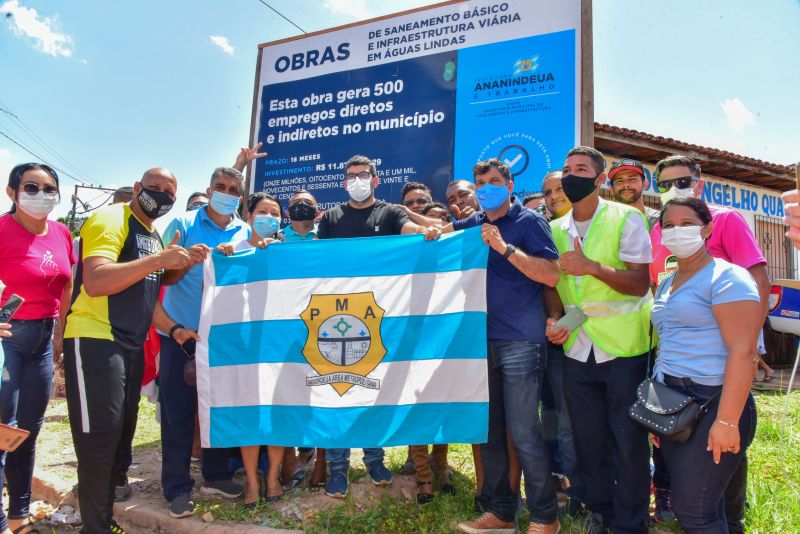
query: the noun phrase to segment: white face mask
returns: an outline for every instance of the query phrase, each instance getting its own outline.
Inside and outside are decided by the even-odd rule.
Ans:
[[[19,194],[17,201],[17,207],[27,215],[36,219],[45,219],[49,214],[59,203],[59,197],[56,195],[45,195],[44,191],[40,191],[32,196],[25,193]]]
[[[665,229],[662,232],[662,244],[668,248],[670,252],[679,258],[686,258],[691,256],[704,246],[705,241],[701,235],[702,226],[685,226]]]
[[[372,179],[353,178],[346,182],[346,189],[351,198],[357,202],[365,201],[372,193]]]
[[[671,200],[678,198],[694,198],[694,188],[692,187],[680,189],[673,186],[666,192],[660,194],[662,206]]]

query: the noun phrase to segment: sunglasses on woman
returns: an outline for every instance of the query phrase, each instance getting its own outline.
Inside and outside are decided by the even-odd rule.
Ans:
[[[681,177],[674,179],[659,181],[656,182],[656,187],[660,193],[664,193],[668,191],[673,185],[679,189],[685,189],[691,187],[695,182],[696,184],[697,179],[691,176],[687,176],[685,177]]]
[[[41,191],[46,195],[51,196],[55,196],[59,194],[59,190],[56,185],[48,184],[40,187],[37,183],[29,182],[24,184],[23,184],[22,188],[25,193],[31,196],[35,196],[37,194]]]

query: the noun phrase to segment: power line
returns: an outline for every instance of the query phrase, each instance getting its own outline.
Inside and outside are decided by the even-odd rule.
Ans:
[[[291,24],[303,33],[307,33],[306,31],[301,28],[295,23],[284,15],[268,4],[266,1],[262,0],[257,0],[260,2],[268,8],[277,14],[285,20]]]
[[[41,161],[47,164],[56,170],[60,173],[70,178],[76,182],[80,184],[85,184],[84,180],[77,178],[71,174],[56,166],[40,155],[36,153],[32,150],[19,142],[6,133],[0,130],[0,134],[16,145],[35,157]]]
[[[11,124],[13,124],[24,134],[34,141],[44,151],[50,154],[72,172],[79,176],[82,182],[95,183],[95,181],[89,178],[87,174],[72,164],[49,144],[43,138],[38,135],[21,119],[0,103],[0,111],[12,118]]]

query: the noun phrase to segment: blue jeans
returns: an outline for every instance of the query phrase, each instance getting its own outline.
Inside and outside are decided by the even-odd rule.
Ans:
[[[581,477],[577,466],[577,460],[569,415],[566,405],[565,393],[563,383],[563,361],[565,357],[562,346],[549,343],[547,347],[547,361],[542,396],[542,422],[547,445],[552,457],[555,469],[561,468],[560,473],[566,474],[570,483],[568,493],[570,497],[576,501],[583,502]]]
[[[700,421],[688,441],[681,443],[662,441],[661,447],[665,462],[670,474],[672,494],[672,507],[681,526],[687,534],[700,533],[711,534],[716,533],[727,534],[729,530],[725,513],[725,490],[745,455],[746,449],[752,441],[756,430],[756,410],[753,397],[749,395],[739,421],[740,450],[737,454],[723,453],[719,464],[714,464],[712,453],[706,450],[709,431],[717,417],[718,401],[713,402],[708,412]],[[696,397],[699,402],[704,403],[720,390],[721,386],[706,386],[694,384],[690,386],[676,389]]]
[[[331,473],[344,471],[346,473],[349,467],[350,449],[326,449],[326,459],[329,463]],[[376,463],[383,463],[384,457],[384,448],[364,448],[364,464],[368,467]]]
[[[509,464],[506,435],[510,431],[524,475],[527,500],[532,522],[548,524],[556,520],[558,508],[556,494],[551,475],[552,471],[550,456],[545,444],[538,409],[547,360],[546,345],[523,341],[501,340],[489,340],[488,351],[489,418],[488,443],[480,445],[484,468],[484,482],[482,496],[489,501],[488,510],[503,521],[513,521],[515,517],[516,501],[508,480]]]
[[[182,494],[191,493],[194,483],[190,475],[190,464],[195,425],[195,415],[197,408],[197,388],[187,385],[184,379],[184,366],[188,359],[186,355],[177,343],[171,339],[162,335],[161,340],[159,376],[159,391],[161,406],[162,476],[162,487],[165,498],[170,501]],[[229,449],[203,449],[201,454],[201,473],[206,481],[230,480],[233,475],[229,465]]]
[[[5,357],[5,362],[2,372],[2,386],[0,390],[0,421],[30,431],[30,436],[13,452],[0,454],[0,487],[5,477],[8,487],[9,498],[8,519],[20,519],[28,517],[35,457],[35,445],[51,393],[53,378],[53,363],[52,340],[54,324],[54,319],[12,321],[12,336],[2,340]],[[8,527],[5,514],[0,509],[0,531]]]

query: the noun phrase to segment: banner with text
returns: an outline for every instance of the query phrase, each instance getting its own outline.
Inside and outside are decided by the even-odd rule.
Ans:
[[[472,166],[479,160],[496,157],[510,165],[518,195],[540,190],[543,175],[559,166],[567,150],[580,141],[581,1],[575,0],[554,3],[543,0],[471,0],[411,12],[289,40],[262,45],[259,82],[255,105],[254,143],[260,141],[268,155],[251,166],[251,191],[265,191],[285,200],[300,187],[311,191],[325,209],[348,199],[342,185],[345,160],[358,153],[374,159],[381,181],[377,197],[399,203],[401,187],[409,181],[426,183],[437,200],[443,200],[447,183],[454,179],[472,179]]]

